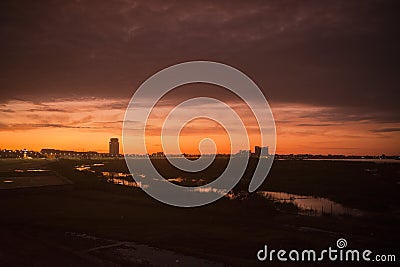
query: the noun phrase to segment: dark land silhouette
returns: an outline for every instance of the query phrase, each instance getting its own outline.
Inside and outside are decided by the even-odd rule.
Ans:
[[[399,236],[399,212],[398,189],[400,177],[400,164],[394,163],[332,161],[276,160],[267,179],[259,190],[282,192],[328,198],[345,206],[362,210],[363,216],[354,216],[350,214],[334,215],[327,211],[319,216],[310,216],[301,212],[293,203],[282,203],[267,199],[256,193],[250,194],[246,193],[252,169],[258,161],[253,157],[244,176],[231,193],[233,198],[224,197],[214,203],[198,208],[176,208],[161,203],[153,199],[139,188],[111,183],[108,174],[113,173],[129,174],[124,159],[75,159],[34,159],[30,160],[12,159],[0,161],[1,178],[17,180],[19,176],[40,175],[36,172],[27,172],[33,169],[47,170],[55,175],[67,178],[74,185],[32,187],[0,190],[1,211],[0,230],[2,236],[0,266],[150,266],[148,262],[139,257],[134,260],[122,257],[119,253],[124,247],[122,241],[130,241],[228,265],[239,266],[266,265],[257,261],[256,252],[265,244],[274,248],[311,248],[318,249],[333,246],[339,237],[347,238],[351,248],[368,249],[376,252],[395,254]],[[192,186],[207,183],[216,178],[226,165],[228,159],[218,158],[208,170],[195,174],[189,174],[173,170],[167,159],[151,159],[155,165],[168,179],[181,185]],[[274,266],[291,266],[296,264],[292,262],[286,264],[273,262]],[[134,181],[127,174],[121,180]],[[125,245],[125,251],[135,251]]]

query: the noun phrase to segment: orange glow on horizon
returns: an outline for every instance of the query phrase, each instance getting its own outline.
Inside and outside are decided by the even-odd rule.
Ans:
[[[91,100],[73,101],[63,100],[38,104],[30,102],[18,101],[9,102],[4,105],[4,109],[12,110],[12,112],[2,112],[0,135],[1,140],[0,149],[27,149],[39,151],[43,148],[50,148],[80,151],[90,151],[107,152],[109,137],[118,137],[122,145],[121,137],[122,121],[124,116],[126,99],[107,100],[103,99],[89,99]],[[334,121],[322,122],[318,116],[319,112],[327,112],[330,108],[302,105],[286,104],[272,105],[277,129],[277,145],[276,154],[289,154],[310,153],[314,154],[377,155],[383,154],[392,155],[400,155],[400,132],[378,130],[397,126],[396,124],[359,121],[348,121],[338,122]],[[212,137],[216,142],[218,149],[218,153],[229,153],[230,147],[226,134],[223,130],[216,128],[214,124],[197,121],[204,128],[196,129],[196,123],[189,124],[182,131],[180,142],[183,153],[197,154],[199,141],[206,137]],[[159,136],[154,132],[148,137],[150,142],[149,153],[160,151]],[[256,135],[250,131],[249,135],[252,148],[258,144]],[[116,104],[122,107],[115,109]]]

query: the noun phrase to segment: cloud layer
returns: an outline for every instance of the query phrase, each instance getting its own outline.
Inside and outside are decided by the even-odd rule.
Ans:
[[[264,92],[276,115],[280,141],[290,137],[293,148],[300,151],[297,135],[309,133],[332,142],[332,130],[345,126],[338,134],[350,138],[345,145],[314,144],[304,145],[304,151],[333,147],[370,149],[368,142],[351,145],[352,136],[387,139],[376,143],[376,150],[388,148],[393,136],[397,136],[400,120],[399,89],[399,68],[398,1],[274,1],[113,1],[6,1],[0,2],[0,109],[1,115],[0,132],[48,129],[65,133],[75,130],[108,134],[116,134],[122,122],[121,113],[137,87],[154,73],[168,66],[190,60],[212,60],[234,66],[250,76]],[[190,94],[190,90],[181,90],[174,98],[178,100]],[[191,89],[205,93],[209,90],[203,86]],[[393,142],[391,151],[398,152],[399,143]]]
[[[179,62],[191,60],[207,60],[220,61],[239,68],[253,78],[272,101],[305,103],[319,105],[350,106],[397,111],[399,62],[397,24],[398,1],[342,1],[327,2],[315,1],[302,2],[292,1],[205,1],[190,3],[182,1],[2,1],[1,6],[1,78],[1,99],[32,99],[85,96],[130,97],[136,87],[156,71]]]

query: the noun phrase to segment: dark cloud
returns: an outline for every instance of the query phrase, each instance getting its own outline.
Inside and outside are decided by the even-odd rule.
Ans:
[[[67,124],[53,123],[33,123],[25,124],[17,123],[11,124],[1,124],[0,122],[0,131],[11,131],[9,130],[16,131],[23,130],[23,131],[31,129],[40,128],[56,128],[77,129],[101,129],[112,128],[114,127],[104,125],[96,126],[93,125],[89,126]]]
[[[378,110],[370,109],[359,107],[333,107],[320,110],[310,110],[298,116],[300,118],[307,118],[315,120],[321,122],[322,125],[326,124],[337,123],[344,123],[348,122],[361,123],[396,123],[400,121],[400,117],[399,113],[391,112],[386,111],[388,110]],[[301,126],[308,126],[306,125],[298,125]]]
[[[196,2],[176,1],[0,1],[0,102],[12,99],[29,99],[33,101],[56,98],[102,97],[111,98],[130,98],[137,87],[152,74],[167,66],[190,60],[209,60],[223,62],[238,68],[253,78],[272,102],[291,102],[327,106],[354,108],[358,119],[364,114],[384,114],[392,120],[399,122],[399,68],[398,1],[200,1]]]
[[[120,102],[116,103],[117,102],[106,104],[105,104],[101,107],[104,109],[126,109],[127,106],[129,101],[128,100],[122,101],[124,100],[120,100]]]
[[[77,126],[67,125],[52,123],[47,123],[27,124],[21,124],[18,123],[14,124],[0,124],[0,130],[7,130],[5,131],[14,130],[26,130],[34,128],[77,128],[75,129],[82,128],[91,128],[93,127],[81,126]]]
[[[71,112],[69,111],[64,109],[54,108],[49,108],[46,107],[42,108],[36,108],[30,109],[27,111],[34,112]]]
[[[15,111],[11,109],[0,109],[0,112],[3,113],[14,113]]]
[[[400,132],[400,128],[396,127],[392,127],[394,128],[384,128],[370,130],[373,132],[382,133],[399,132]]]
[[[307,127],[317,127],[315,126],[320,127],[333,126],[337,126],[337,124],[321,123],[322,124],[310,123],[303,123],[301,124],[296,124],[296,126]]]
[[[26,125],[29,129],[29,127],[36,128],[90,128],[92,127],[84,126],[73,126],[69,125],[57,124],[45,123],[47,124],[30,124]]]

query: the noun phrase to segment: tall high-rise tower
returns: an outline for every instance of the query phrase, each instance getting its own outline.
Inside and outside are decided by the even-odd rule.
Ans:
[[[118,138],[111,138],[109,144],[109,154],[114,155],[114,156],[119,155],[119,145]]]
[[[256,157],[265,157],[269,155],[269,147],[267,146],[265,147],[255,146],[255,153]]]

